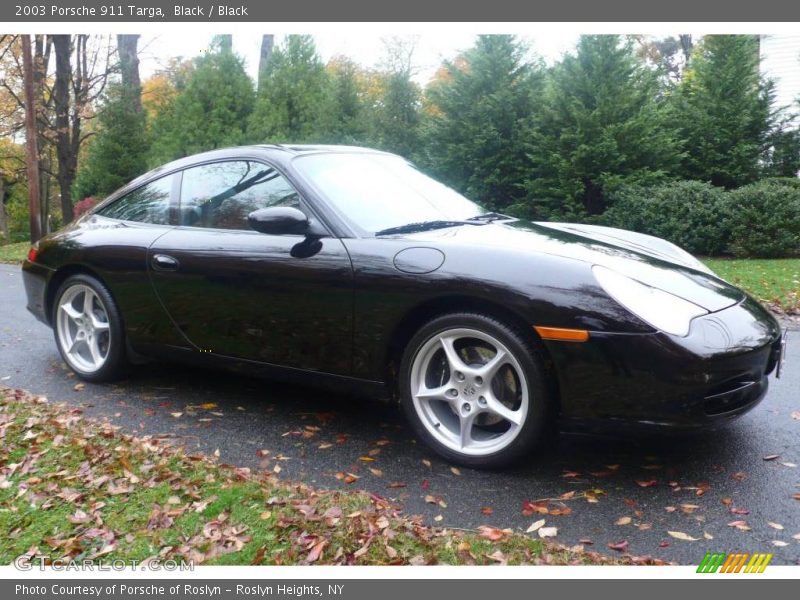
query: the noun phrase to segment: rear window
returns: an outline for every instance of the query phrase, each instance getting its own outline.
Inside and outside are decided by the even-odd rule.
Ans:
[[[142,186],[125,195],[101,210],[97,213],[108,218],[154,224],[169,224],[170,204],[170,196],[173,178],[169,175]]]

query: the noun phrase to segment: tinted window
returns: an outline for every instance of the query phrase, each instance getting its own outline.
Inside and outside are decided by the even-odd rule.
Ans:
[[[169,224],[170,195],[172,184],[172,176],[166,176],[139,188],[127,194],[100,211],[101,215],[116,219],[156,224]]]
[[[201,227],[244,230],[250,229],[246,218],[252,211],[266,207],[287,206],[301,209],[299,196],[289,182],[273,168],[262,163],[251,161],[226,161],[187,169],[183,174],[180,209],[180,224]]]
[[[338,210],[363,230],[371,232],[411,223],[438,220],[461,220],[475,216],[486,211],[453,190],[423,174],[403,159],[395,156],[375,153],[319,153],[296,158],[293,163]]]

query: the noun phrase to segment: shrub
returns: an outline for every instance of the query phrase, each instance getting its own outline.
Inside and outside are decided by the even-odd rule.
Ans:
[[[736,256],[745,257],[774,258],[793,254],[800,250],[800,187],[780,181],[764,180],[738,189],[728,193],[730,209],[729,226],[731,233],[731,250]]]
[[[87,212],[97,204],[97,199],[92,196],[88,196],[74,205],[74,214],[76,218]]]
[[[694,254],[715,255],[725,251],[730,237],[727,220],[726,192],[722,189],[703,182],[691,181],[675,181],[647,187],[631,186],[620,188],[611,196],[612,206],[601,218],[602,224],[631,230],[663,238]]]

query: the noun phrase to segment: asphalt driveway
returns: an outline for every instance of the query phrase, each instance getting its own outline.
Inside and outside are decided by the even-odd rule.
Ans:
[[[705,552],[774,552],[773,564],[800,564],[800,332],[790,332],[784,378],[771,381],[771,390],[762,404],[728,428],[696,437],[624,440],[563,435],[551,449],[513,470],[486,472],[452,468],[414,440],[397,408],[318,390],[214,372],[161,364],[138,367],[128,379],[113,385],[80,385],[59,358],[50,330],[27,313],[19,267],[0,264],[0,383],[84,407],[86,414],[108,420],[138,434],[164,434],[177,437],[190,449],[219,454],[222,462],[276,471],[283,478],[301,480],[322,487],[359,487],[404,503],[407,512],[424,514],[433,525],[470,528],[483,524],[525,530],[540,518],[559,530],[555,541],[570,545],[591,541],[593,549],[614,554],[607,544],[616,544],[634,554],[654,556],[686,564],[698,564]]]

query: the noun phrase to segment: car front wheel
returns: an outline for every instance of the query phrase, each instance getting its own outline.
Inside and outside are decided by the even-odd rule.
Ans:
[[[418,435],[438,453],[453,462],[474,467],[499,467],[515,461],[530,453],[543,438],[549,427],[548,418],[550,395],[542,362],[531,342],[523,333],[487,315],[463,313],[439,317],[424,325],[408,345],[401,364],[401,401],[408,417]]]
[[[119,377],[125,365],[125,358],[122,321],[114,300],[103,284],[93,277],[83,274],[68,277],[58,290],[53,310],[53,323],[56,342],[62,358],[77,375],[88,381],[107,381]]]

